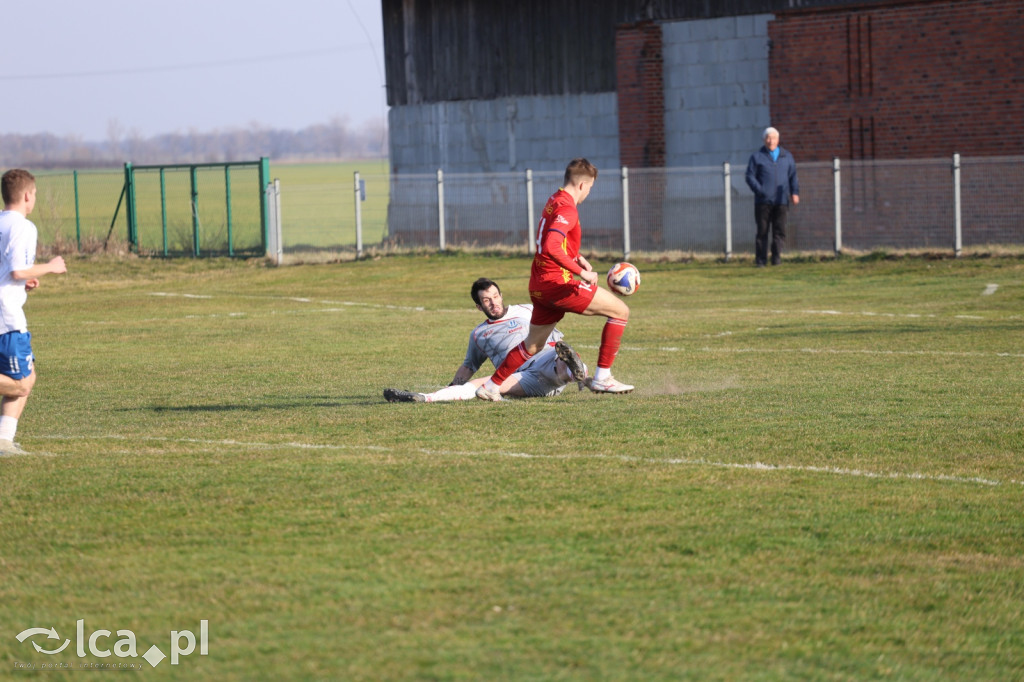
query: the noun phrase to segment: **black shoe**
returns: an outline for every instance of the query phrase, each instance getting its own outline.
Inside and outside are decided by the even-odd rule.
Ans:
[[[565,363],[574,380],[578,382],[583,382],[587,377],[587,369],[577,353],[567,344],[564,341],[560,340],[555,343],[555,350],[558,358]]]
[[[780,263],[780,259],[776,258],[773,258],[771,261],[771,265],[774,266],[779,265]]]
[[[423,394],[391,388],[386,388],[383,392],[384,398],[389,402],[425,402]]]

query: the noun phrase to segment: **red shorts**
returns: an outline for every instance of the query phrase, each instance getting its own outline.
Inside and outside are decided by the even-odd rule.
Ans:
[[[530,286],[530,297],[534,306],[530,324],[539,325],[555,324],[561,320],[566,312],[581,314],[588,308],[596,294],[597,287],[580,280],[574,280],[569,282],[531,281]]]

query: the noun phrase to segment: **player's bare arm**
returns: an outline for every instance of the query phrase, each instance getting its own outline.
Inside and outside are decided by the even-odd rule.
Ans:
[[[11,272],[13,278],[19,280],[36,280],[40,277],[47,274],[61,274],[67,272],[65,261],[62,256],[58,256],[45,263],[37,264],[22,270],[15,270]]]
[[[464,365],[461,365],[456,372],[450,384],[451,385],[463,385],[473,377],[473,373],[469,368]]]

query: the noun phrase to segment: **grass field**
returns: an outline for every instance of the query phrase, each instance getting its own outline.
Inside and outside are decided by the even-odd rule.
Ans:
[[[31,678],[42,665],[139,665],[149,676],[220,680],[1007,680],[1024,678],[1024,259],[871,260],[792,263],[759,271],[746,263],[639,264],[644,276],[615,370],[637,393],[614,397],[569,391],[557,398],[500,403],[386,404],[380,394],[387,385],[423,391],[446,384],[462,360],[469,331],[482,317],[470,307],[469,284],[481,274],[495,278],[511,302],[526,299],[527,259],[437,254],[272,270],[255,263],[211,261],[71,261],[69,275],[47,278],[26,307],[41,377],[19,426],[19,440],[34,456],[0,459],[0,678]],[[560,326],[590,365],[595,361],[601,321],[573,317]],[[208,622],[208,650],[152,666],[140,657],[153,645],[167,656]],[[101,653],[133,633],[140,658],[97,657],[87,641],[99,629],[94,648]],[[16,639],[27,628],[52,628],[59,636]],[[76,655],[77,621],[83,620],[85,657]]]

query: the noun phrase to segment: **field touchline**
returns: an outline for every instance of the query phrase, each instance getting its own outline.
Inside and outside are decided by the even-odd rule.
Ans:
[[[714,348],[710,347],[688,348],[663,346],[655,348],[622,345],[619,352],[655,352],[674,353],[697,352],[703,353],[766,354],[794,353],[811,354],[848,354],[906,356],[988,357],[1013,358],[1024,358],[1024,353],[965,351],[899,350],[808,348],[797,348],[791,349],[746,347],[736,348]],[[597,349],[598,345],[572,344],[577,349]]]
[[[321,300],[303,297],[263,295],[229,294],[200,295],[196,294],[157,292],[150,292],[148,295],[162,297],[176,297],[196,299],[212,299],[217,298],[221,299],[238,300],[246,299],[253,300],[266,300],[287,301],[301,303],[314,303],[324,305],[336,305],[354,307],[361,307],[390,310],[423,312],[429,309],[423,306],[407,306],[361,302],[355,301]],[[479,314],[470,309],[432,309],[428,311],[435,313],[458,313],[463,314],[468,313]]]
[[[167,438],[154,436],[140,436],[106,435],[86,437],[59,435],[36,436],[40,440],[69,441],[117,440],[129,444],[133,441],[146,442],[157,442],[257,449],[262,450],[283,449],[387,453],[391,455],[416,454],[477,458],[491,456],[521,459],[546,460],[607,460],[661,466],[667,465],[678,466],[722,468],[761,472],[798,472],[886,480],[903,480],[971,484],[990,486],[1009,485],[1024,486],[1024,481],[1011,479],[1003,481],[976,477],[914,472],[877,472],[865,470],[809,465],[781,465],[759,462],[724,462],[699,458],[662,458],[622,455],[609,455],[600,453],[553,455],[518,452],[479,452],[422,448],[400,449],[387,446],[289,442],[280,443],[250,442],[228,439]]]
[[[943,315],[932,313],[902,313],[863,311],[842,311],[823,309],[792,310],[772,309],[768,310],[748,309],[736,309],[734,312],[764,314],[799,316],[803,315],[820,316],[854,316],[874,318],[929,319],[934,319],[947,316],[956,319],[980,320],[1005,318],[984,317],[976,315],[958,314],[947,313]],[[999,286],[991,283],[982,294],[993,294]],[[1020,319],[1016,314],[1007,319]]]
[[[824,348],[820,349],[810,348],[791,349],[727,348],[705,348],[698,349],[702,352],[717,353],[794,353],[817,354],[852,354],[906,356],[937,356],[960,357],[993,357],[1024,358],[1024,353],[987,352],[973,351],[942,351],[920,350],[886,350],[864,349],[834,349]]]

